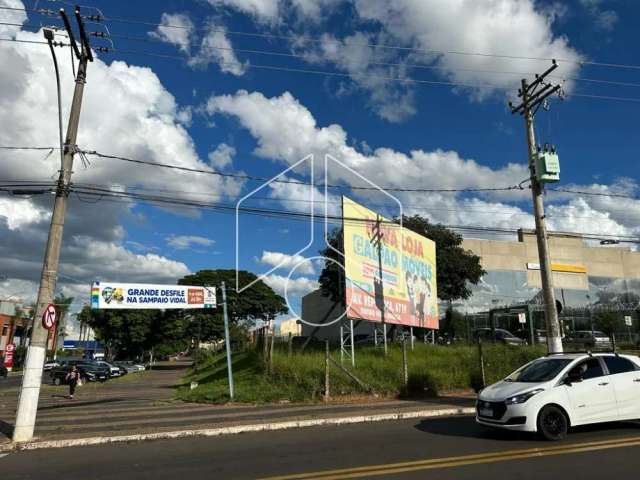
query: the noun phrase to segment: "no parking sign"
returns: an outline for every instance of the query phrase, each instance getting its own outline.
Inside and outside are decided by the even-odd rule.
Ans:
[[[48,330],[52,330],[55,325],[56,319],[56,310],[54,304],[49,304],[43,313],[42,320],[42,324],[44,328]]]

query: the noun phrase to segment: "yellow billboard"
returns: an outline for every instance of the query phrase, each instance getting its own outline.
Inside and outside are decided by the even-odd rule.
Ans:
[[[437,329],[439,325],[436,276],[436,249],[433,241],[400,226],[346,197],[342,197],[345,265],[347,314],[349,318],[424,328]]]

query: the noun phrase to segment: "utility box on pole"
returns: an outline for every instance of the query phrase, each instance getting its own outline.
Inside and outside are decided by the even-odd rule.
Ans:
[[[538,182],[543,183],[552,183],[560,181],[560,164],[558,154],[553,150],[546,150],[544,151],[538,151],[535,160],[535,171]]]

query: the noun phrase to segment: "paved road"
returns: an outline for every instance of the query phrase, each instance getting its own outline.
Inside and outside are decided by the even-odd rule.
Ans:
[[[636,479],[640,468],[640,424],[617,424],[574,431],[564,443],[547,443],[530,436],[488,431],[478,426],[468,416],[455,418],[363,424],[335,427],[322,427],[211,438],[200,438],[12,453],[0,460],[0,470],[3,480],[16,479],[106,479],[131,480],[135,479],[172,480],[275,478],[285,479],[304,478],[381,478],[458,480],[483,478],[530,479]],[[339,470],[328,475],[326,470]]]

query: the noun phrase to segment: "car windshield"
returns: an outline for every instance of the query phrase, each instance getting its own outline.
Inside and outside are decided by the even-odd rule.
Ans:
[[[505,381],[516,382],[542,382],[551,380],[561,372],[572,360],[565,358],[544,358],[533,361],[521,368],[506,378]]]

